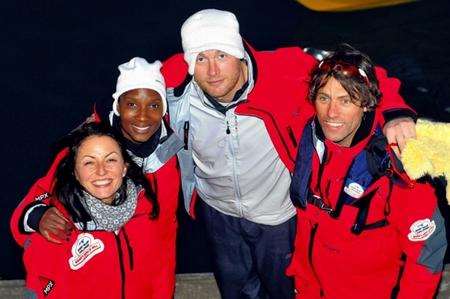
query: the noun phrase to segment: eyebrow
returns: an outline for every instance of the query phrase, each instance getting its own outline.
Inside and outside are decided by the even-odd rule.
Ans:
[[[137,97],[129,96],[131,95],[127,95],[125,96],[121,99],[125,99],[138,101],[139,99]],[[151,97],[150,100],[154,101],[156,100],[162,102],[162,99],[160,97],[156,96],[155,97]]]
[[[89,155],[85,155],[81,157],[83,158],[81,159],[88,158],[96,159],[97,157]],[[104,156],[106,158],[113,154],[118,154],[119,156],[119,153],[115,151],[114,151],[112,152],[111,152]]]
[[[322,92],[319,91],[317,94],[317,95],[321,95],[329,97],[330,96],[326,93]]]
[[[319,95],[325,96],[329,98],[331,97],[329,94],[322,92],[321,93],[320,91],[316,94]],[[347,94],[348,95],[342,95],[336,98],[340,99],[345,98],[350,98],[351,100],[351,96]]]

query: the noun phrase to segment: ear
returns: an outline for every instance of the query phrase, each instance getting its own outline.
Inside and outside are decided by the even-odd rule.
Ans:
[[[123,169],[122,176],[123,177],[125,177],[127,172],[127,165],[125,165]]]
[[[363,107],[363,112],[367,112],[370,110],[366,107]]]
[[[119,107],[119,101],[120,99],[116,100],[113,103],[113,111],[116,116],[120,116]]]

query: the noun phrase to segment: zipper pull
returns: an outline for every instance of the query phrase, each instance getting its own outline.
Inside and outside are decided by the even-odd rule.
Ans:
[[[188,145],[189,129],[189,122],[187,121],[185,121],[184,126],[184,150],[188,150]]]
[[[227,123],[226,134],[230,134],[230,132],[229,123],[227,119]]]

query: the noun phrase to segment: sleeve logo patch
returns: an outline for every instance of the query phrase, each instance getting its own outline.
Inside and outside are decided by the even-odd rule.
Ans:
[[[430,220],[431,219],[425,218],[427,219],[418,220],[413,223],[410,228],[410,232],[408,235],[408,239],[411,241],[415,242],[427,240],[434,232],[436,228],[435,222]]]
[[[34,200],[37,201],[42,201],[50,196],[48,192],[46,192],[42,194],[35,197]]]
[[[102,241],[93,237],[90,233],[83,233],[78,235],[77,239],[73,245],[71,250],[72,256],[69,260],[69,265],[72,270],[77,270],[84,266],[86,263],[96,255],[104,250],[104,245]]]
[[[41,286],[44,297],[48,296],[55,286],[55,282],[52,280],[42,276],[39,276],[38,278]],[[24,296],[26,297],[24,298],[37,298],[36,293],[34,293],[33,296],[29,297]]]
[[[49,281],[43,290],[44,295],[47,296],[51,291],[55,285],[55,283],[51,280],[49,280]]]

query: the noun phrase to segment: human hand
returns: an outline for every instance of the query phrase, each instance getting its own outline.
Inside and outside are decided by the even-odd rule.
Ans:
[[[393,146],[392,148],[398,158],[402,157],[401,156],[401,152],[404,150],[407,140],[411,138],[416,138],[416,131],[415,124],[412,118],[408,117],[400,117],[387,122],[383,128],[383,132],[386,137],[389,144],[395,144],[398,146]]]
[[[60,244],[63,240],[67,240],[73,230],[73,226],[67,218],[55,207],[51,207],[44,213],[39,223],[39,233],[47,240],[54,243]]]

